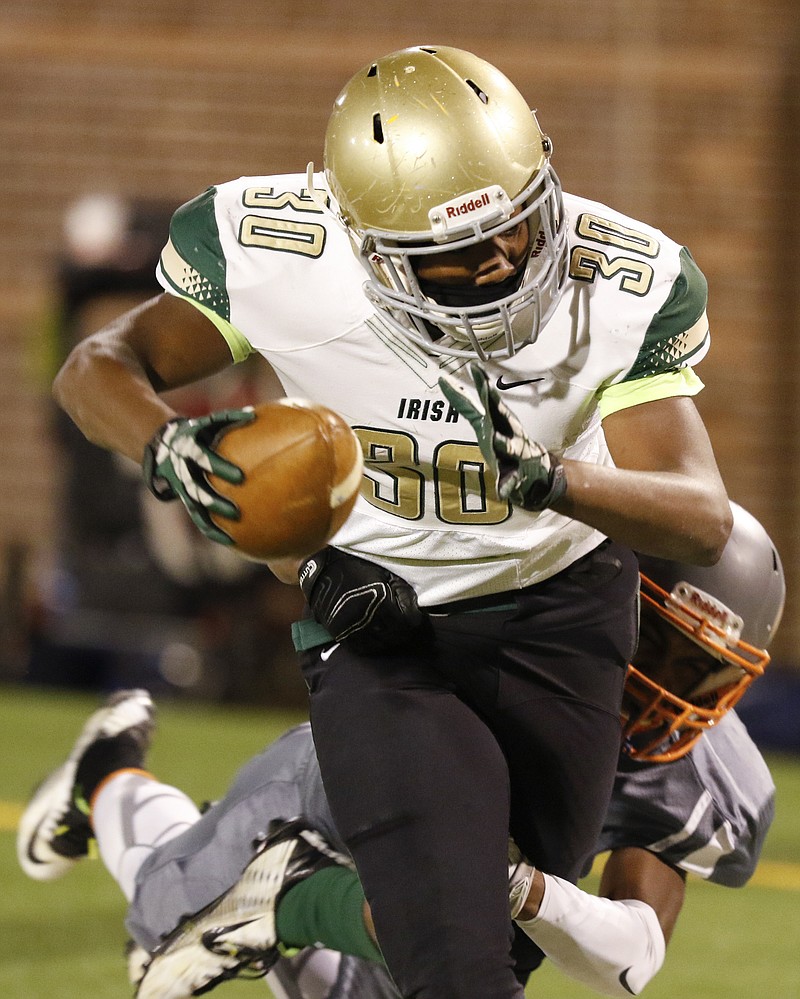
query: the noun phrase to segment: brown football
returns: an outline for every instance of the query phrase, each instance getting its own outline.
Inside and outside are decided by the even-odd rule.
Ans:
[[[255,421],[227,431],[214,448],[218,453],[240,467],[246,475],[242,485],[233,485],[211,474],[209,479],[215,489],[238,505],[241,515],[238,521],[214,515],[214,522],[233,538],[237,550],[248,557],[259,560],[306,556],[323,547],[345,522],[358,496],[363,464],[361,446],[351,428],[338,414],[323,406],[301,399],[283,399],[255,406]]]

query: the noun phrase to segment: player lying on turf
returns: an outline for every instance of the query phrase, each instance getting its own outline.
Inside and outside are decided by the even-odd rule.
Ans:
[[[369,911],[331,819],[307,724],[296,727],[244,766],[225,798],[202,815],[180,790],[159,783],[142,769],[153,729],[153,706],[146,691],[118,693],[87,722],[69,758],[37,791],[21,820],[18,839],[19,861],[28,875],[43,880],[60,876],[86,855],[93,834],[103,859],[130,902],[126,925],[147,956],[138,997],[182,997],[196,994],[244,971],[265,972],[276,995],[293,999],[327,996],[378,999],[396,996],[370,932]],[[563,971],[608,996],[638,994],[659,968],[683,902],[686,871],[731,888],[744,885],[753,872],[773,814],[774,789],[767,767],[731,707],[768,663],[766,648],[778,627],[784,599],[783,571],[776,550],[758,521],[734,505],[734,528],[720,563],[704,569],[642,558],[643,605],[641,642],[626,685],[625,747],[597,853],[609,851],[598,898],[563,880],[536,872],[522,859],[510,867],[511,912],[520,928]],[[276,942],[293,947],[324,943],[293,958],[281,956]],[[280,823],[267,836],[271,822],[299,815],[303,820]]]

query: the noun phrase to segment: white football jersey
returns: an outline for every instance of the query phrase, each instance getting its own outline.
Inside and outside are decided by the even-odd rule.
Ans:
[[[361,440],[365,462],[364,482],[355,510],[334,541],[337,546],[381,564],[411,581],[423,606],[522,587],[550,577],[600,544],[602,533],[553,511],[526,512],[499,498],[469,424],[450,407],[437,383],[444,371],[472,386],[465,359],[433,356],[391,330],[362,292],[366,276],[339,221],[308,196],[304,174],[241,178],[210,189],[176,211],[157,272],[166,291],[185,297],[208,315],[228,341],[235,361],[259,351],[274,368],[286,395],[311,399],[341,413]],[[659,231],[586,199],[564,196],[570,242],[569,274],[560,303],[537,341],[508,359],[487,362],[484,368],[534,440],[565,457],[611,465],[600,419],[616,409],[667,396],[695,394],[702,386],[689,366],[707,351],[706,282],[688,252]],[[327,196],[322,175],[315,176],[321,192]]]

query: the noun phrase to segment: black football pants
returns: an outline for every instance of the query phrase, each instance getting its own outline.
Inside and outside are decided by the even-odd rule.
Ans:
[[[435,636],[428,650],[416,655],[357,656],[342,645],[305,652],[302,663],[309,690],[312,728],[326,792],[337,827],[353,856],[369,902],[388,969],[406,999],[519,999],[523,995],[510,954],[511,927],[507,895],[507,843],[509,831],[525,855],[541,870],[575,881],[598,838],[613,783],[620,744],[619,712],[626,667],[636,645],[638,574],[636,558],[628,550],[609,542],[548,581],[520,590],[431,609]]]

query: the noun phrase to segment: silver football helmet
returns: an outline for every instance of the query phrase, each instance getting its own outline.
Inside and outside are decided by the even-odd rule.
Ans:
[[[336,100],[326,133],[324,163],[327,182],[357,253],[369,276],[365,292],[393,329],[435,354],[482,358],[510,356],[535,339],[557,305],[567,269],[567,239],[560,183],[549,162],[552,146],[520,92],[496,68],[468,52],[444,46],[420,46],[394,52],[365,66],[348,82]],[[419,264],[435,262],[437,255],[462,250],[515,228],[527,222],[527,251],[514,277],[500,284],[471,287],[428,285],[417,276]]]
[[[625,693],[626,715],[624,722],[627,754],[636,759],[651,762],[667,762],[685,755],[705,731],[716,723],[739,701],[752,682],[762,675],[771,658],[766,649],[778,629],[785,602],[785,578],[778,552],[763,526],[743,508],[732,502],[733,529],[719,562],[709,567],[692,566],[639,555],[642,605],[653,610],[661,619],[684,634],[708,656],[708,672],[689,690],[674,691],[653,669],[646,673],[634,663],[629,666]]]

